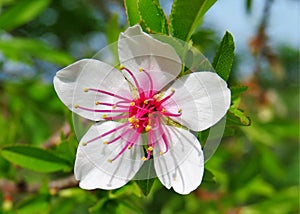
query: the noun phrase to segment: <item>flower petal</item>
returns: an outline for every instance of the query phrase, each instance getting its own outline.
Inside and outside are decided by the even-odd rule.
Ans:
[[[203,175],[204,171],[204,156],[199,142],[193,134],[186,130],[179,128],[168,126],[164,126],[165,132],[168,133],[170,142],[169,149],[165,154],[161,155],[157,155],[160,151],[164,151],[164,145],[159,144],[155,148],[154,165],[156,173],[159,179],[164,186],[169,189],[173,187],[174,191],[181,194],[188,194],[199,186],[202,180]]]
[[[101,89],[124,97],[125,98],[130,98],[130,91],[127,82],[119,70],[117,70],[109,65],[97,60],[89,59],[83,59],[68,66],[57,72],[56,76],[54,78],[54,87],[59,97],[68,108],[79,115],[88,119],[96,121],[102,120],[103,113],[83,110],[79,108],[75,108],[74,105],[78,105],[90,109],[112,109],[112,106],[96,106],[95,102],[98,101],[112,103],[120,101],[120,99],[112,96],[106,95],[91,91],[85,92],[85,88],[90,88]]]
[[[230,106],[231,94],[225,81],[215,73],[211,72],[197,72],[182,77],[174,82],[165,94],[170,94],[171,90],[175,89],[175,94],[168,100],[164,104],[165,109],[171,112],[177,112],[180,108],[182,113],[181,117],[171,117],[176,121],[192,130],[197,131],[205,130],[218,122],[226,113]]]
[[[154,83],[153,87],[157,92],[166,85],[177,77],[181,71],[182,65],[181,61],[175,50],[170,45],[161,42],[153,38],[149,35],[143,32],[139,25],[135,25],[135,26],[128,28],[125,32],[120,34],[118,45],[118,54],[119,52],[120,63],[132,71],[136,76],[141,85],[147,89],[149,80],[146,75],[139,74],[139,68],[145,69],[150,75]]]
[[[143,163],[142,158],[144,154],[142,145],[140,147],[141,138],[137,138],[137,145],[133,146],[130,150],[126,149],[118,158],[111,162],[107,161],[116,157],[120,151],[124,148],[126,140],[122,142],[118,141],[110,144],[105,144],[102,142],[107,142],[113,139],[128,129],[126,127],[98,140],[89,143],[84,147],[81,142],[86,142],[106,132],[116,128],[123,124],[110,121],[109,122],[105,122],[91,126],[87,133],[83,137],[77,151],[76,160],[74,170],[75,176],[77,180],[80,180],[80,187],[84,189],[95,189],[97,188],[109,190],[118,188],[126,184],[138,171]],[[129,138],[133,133],[133,129],[132,132],[128,134],[125,138]]]

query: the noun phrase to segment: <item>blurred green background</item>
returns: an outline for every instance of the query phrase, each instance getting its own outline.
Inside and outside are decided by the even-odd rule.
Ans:
[[[235,129],[233,135],[224,137],[215,155],[205,165],[215,176],[214,181],[204,181],[198,189],[189,195],[182,196],[164,188],[159,181],[155,181],[152,191],[146,198],[133,181],[119,190],[111,191],[85,191],[78,188],[76,182],[71,178],[77,144],[77,140],[72,129],[71,114],[60,101],[55,94],[52,83],[52,79],[56,71],[78,59],[91,57],[107,44],[116,41],[119,33],[128,27],[123,1],[85,0],[0,0],[0,149],[8,145],[21,144],[44,148],[66,159],[68,167],[61,172],[49,173],[38,173],[13,164],[0,156],[0,213],[160,213],[164,214],[185,213],[258,214],[262,213],[279,214],[299,213],[299,48],[299,39],[298,47],[289,43],[274,43],[274,35],[269,35],[272,16],[272,8],[279,2],[269,0],[261,1],[260,16],[256,18],[252,36],[242,45],[235,57],[230,85],[246,85],[249,89],[241,95],[240,106],[251,119],[251,125]],[[217,25],[210,25],[204,19],[204,23],[192,36],[193,43],[211,60],[221,39]],[[248,17],[257,16],[256,9],[253,4],[257,1],[245,0],[240,12]],[[167,10],[170,1],[161,1],[162,6]],[[299,30],[299,26],[290,26]]]

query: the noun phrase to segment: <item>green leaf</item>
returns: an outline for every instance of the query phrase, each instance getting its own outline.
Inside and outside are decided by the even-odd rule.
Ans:
[[[171,12],[170,19],[170,29],[172,36],[173,36],[182,40],[187,41],[190,39],[192,34],[201,22],[204,15],[207,11],[216,1],[217,0],[192,0],[194,1],[188,0],[174,0],[174,1]]]
[[[153,177],[152,179],[142,180],[137,180],[135,181],[136,183],[139,187],[145,196],[147,196],[150,192],[152,187],[155,180]]]
[[[6,58],[13,60],[26,62],[31,64],[31,57],[33,57],[53,63],[59,65],[64,66],[69,64],[73,62],[73,57],[66,53],[54,49],[50,46],[43,42],[38,40],[22,38],[18,38],[2,39],[0,37],[0,51],[4,54]]]
[[[138,3],[138,7],[139,11],[142,21],[145,25],[148,32],[160,33],[167,34],[168,32],[168,27],[166,18],[164,13],[157,1],[149,0],[139,0]]]
[[[113,14],[111,18],[109,19],[108,24],[106,30],[106,34],[108,42],[108,43],[112,43],[117,41],[120,33],[123,30],[119,27],[118,18],[118,14]]]
[[[63,170],[65,170],[69,168],[69,163],[65,160],[45,150],[39,148],[28,146],[19,145],[17,146],[12,146],[4,147],[1,151],[0,149],[0,154],[7,160],[15,164],[28,169],[35,171],[46,173],[58,171]]]
[[[213,60],[212,65],[217,73],[226,81],[228,80],[231,71],[234,55],[234,51],[235,47],[234,42],[232,35],[228,32],[226,32],[220,44]]]
[[[50,204],[49,203],[50,196],[45,194],[40,194],[38,195],[30,196],[24,200],[19,204],[18,203],[17,210],[18,210],[17,213],[20,214],[26,214],[41,213],[45,213],[45,211],[49,209]]]
[[[232,125],[237,126],[235,125],[242,126],[247,126],[251,125],[251,121],[249,117],[244,114],[240,109],[234,108],[230,108],[226,118],[226,125]]]
[[[0,29],[3,29],[9,31],[18,27],[30,21],[36,17],[39,14],[48,6],[51,1],[49,0],[24,0],[20,1],[16,1],[16,4],[9,8],[2,14],[0,16]]]
[[[204,171],[204,175],[202,180],[204,181],[202,182],[216,183],[216,178],[213,173],[209,170],[205,168]]]
[[[138,23],[140,23],[141,19],[139,14],[138,5],[137,1],[135,0],[124,0],[125,10],[126,10],[127,18],[129,25],[132,26]]]
[[[234,87],[230,87],[231,92],[231,96],[232,100],[237,99],[240,95],[242,93],[246,91],[247,91],[248,87],[246,86],[232,86]]]
[[[210,129],[209,127],[208,129],[198,132],[198,138],[201,144],[204,145],[209,135]]]

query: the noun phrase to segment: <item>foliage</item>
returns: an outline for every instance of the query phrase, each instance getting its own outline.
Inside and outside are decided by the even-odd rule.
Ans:
[[[166,190],[154,179],[136,182],[132,181],[121,189],[110,191],[97,190],[87,191],[80,189],[72,176],[72,169],[76,153],[77,141],[72,125],[70,112],[61,104],[54,92],[51,80],[42,76],[50,70],[51,79],[59,66],[69,65],[76,58],[90,57],[93,53],[93,45],[103,42],[93,38],[103,38],[110,43],[117,40],[118,34],[124,30],[126,23],[108,8],[118,7],[120,15],[125,7],[129,26],[140,22],[145,32],[174,36],[185,41],[204,52],[219,43],[214,34],[214,29],[205,29],[200,26],[205,14],[216,1],[212,0],[190,1],[174,0],[170,16],[165,14],[158,0],[127,0],[113,3],[77,0],[71,1],[30,0],[20,1],[9,0],[0,2],[1,11],[0,16],[0,126],[1,130],[0,147],[0,213],[156,213],[259,213],[298,213],[297,189],[299,173],[298,135],[299,125],[297,120],[299,101],[294,98],[299,96],[298,73],[299,60],[295,60],[299,54],[299,50],[285,47],[279,47],[279,59],[286,79],[276,79],[272,65],[241,84],[236,84],[239,72],[235,70],[234,43],[233,36],[227,31],[215,51],[212,63],[215,70],[230,86],[232,97],[232,105],[227,115],[224,137],[215,155],[206,163],[205,176],[199,189],[186,196],[177,195],[171,190]],[[197,134],[200,140],[205,143],[209,130]],[[251,1],[245,0],[247,11],[251,12]],[[18,71],[12,74],[6,67],[13,67]],[[28,75],[28,70],[33,71]]]

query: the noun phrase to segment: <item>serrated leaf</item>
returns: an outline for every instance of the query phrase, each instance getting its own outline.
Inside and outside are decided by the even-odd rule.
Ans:
[[[68,169],[69,167],[69,163],[65,160],[45,150],[39,148],[28,146],[18,145],[20,146],[12,146],[4,147],[0,152],[1,155],[7,160],[15,164],[28,169],[35,171],[46,173],[58,171]]]
[[[0,39],[0,51],[4,54],[6,58],[8,58],[12,60],[21,61],[29,63],[31,62],[31,57],[37,58],[43,60],[59,65],[64,66],[69,64],[73,62],[73,58],[68,54],[64,52],[53,49],[52,47],[43,42],[37,40],[24,38],[18,38],[14,37],[9,39]]]
[[[140,15],[142,21],[145,25],[146,27],[147,28],[143,30],[147,30],[149,32],[160,33],[167,34],[168,32],[168,27],[166,18],[164,13],[157,1],[149,0],[139,0],[138,3],[138,7]]]
[[[251,122],[250,118],[243,113],[240,109],[234,108],[230,108],[226,118],[226,125],[243,126],[248,126],[252,123]]]
[[[126,10],[127,18],[128,22],[130,26],[132,26],[138,23],[140,23],[141,18],[140,17],[137,2],[136,0],[124,0],[125,12]]]
[[[182,0],[174,0],[174,1],[171,12],[170,19],[170,29],[172,36],[173,36],[182,40],[187,41],[190,39],[192,34],[201,22],[204,15],[207,11],[216,1],[216,0],[197,0],[192,1]]]
[[[218,48],[212,63],[212,65],[217,73],[226,81],[228,80],[231,70],[233,62],[234,56],[234,51],[235,47],[233,38],[231,34],[227,31],[224,36]]]
[[[4,13],[0,15],[0,29],[3,29],[9,31],[18,27],[30,21],[36,17],[39,14],[48,6],[51,1],[49,0],[24,0],[20,1],[16,1],[16,4],[7,9]]]

